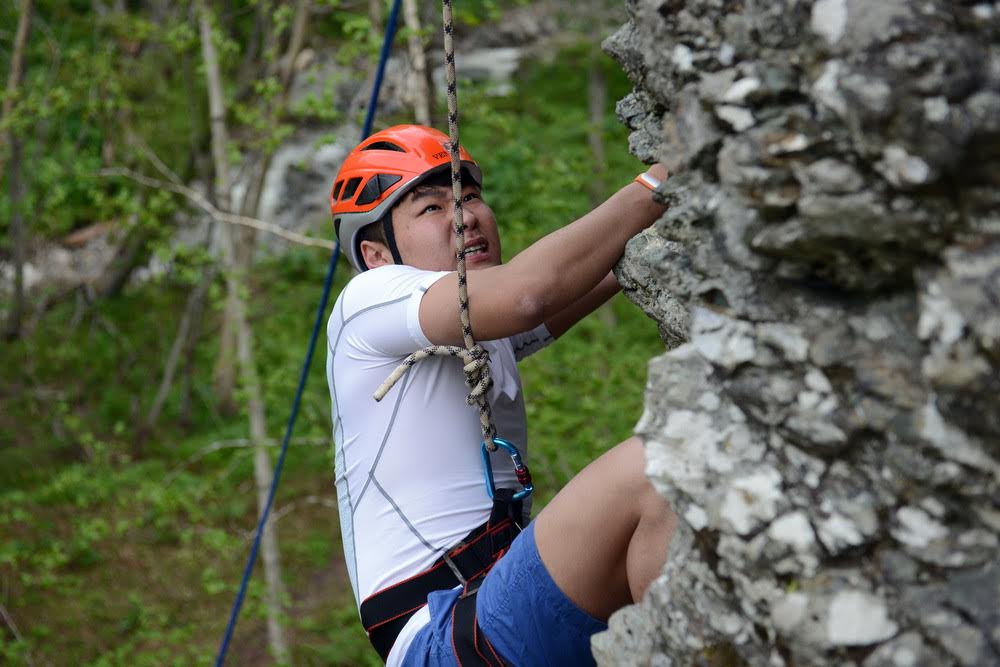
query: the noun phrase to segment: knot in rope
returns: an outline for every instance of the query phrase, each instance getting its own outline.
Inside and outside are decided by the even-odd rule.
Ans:
[[[464,358],[466,363],[463,369],[466,383],[470,390],[466,400],[469,405],[475,405],[486,399],[486,395],[493,384],[489,362],[490,358],[488,351],[476,343],[471,349],[467,349]]]
[[[496,429],[493,422],[491,406],[488,397],[488,393],[493,384],[489,362],[490,358],[487,350],[477,343],[471,347],[463,350],[465,381],[470,390],[466,400],[470,406],[474,405],[478,407],[480,413],[481,431],[488,450],[492,452],[497,449],[494,439],[496,435]]]

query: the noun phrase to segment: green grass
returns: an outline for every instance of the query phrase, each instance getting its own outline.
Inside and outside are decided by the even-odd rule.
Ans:
[[[248,550],[256,513],[250,449],[234,447],[203,453],[213,443],[247,436],[245,415],[223,416],[215,411],[211,381],[221,303],[215,298],[198,345],[189,423],[181,424],[181,393],[178,381],[154,433],[141,450],[133,437],[153,398],[189,287],[168,278],[98,304],[81,317],[72,303],[52,310],[26,340],[0,348],[0,367],[7,369],[0,393],[0,602],[18,627],[22,642],[7,628],[0,630],[0,664],[26,664],[28,650],[35,665],[209,665],[217,647]],[[550,64],[528,67],[511,96],[497,98],[470,87],[463,89],[463,142],[483,165],[487,197],[500,220],[507,257],[591,208],[587,179],[594,170],[587,144],[586,77],[577,51]],[[590,460],[628,435],[640,414],[647,359],[663,351],[654,324],[621,296],[554,345],[522,363],[539,507]],[[330,447],[301,444],[290,450],[276,508],[293,508],[278,524],[289,609],[288,627],[296,665],[378,665],[358,622],[341,557]],[[326,260],[318,250],[297,250],[256,267],[250,289],[256,354],[264,389],[269,434],[278,439],[283,431],[322,286]],[[231,664],[268,664],[261,594],[262,579],[259,566],[233,642]],[[297,442],[329,438],[329,401],[319,347],[296,427]],[[609,110],[604,120],[609,191],[628,182],[642,166],[626,153],[626,135]],[[615,65],[604,62],[611,101],[621,97],[629,86]],[[349,273],[342,262],[336,290]]]

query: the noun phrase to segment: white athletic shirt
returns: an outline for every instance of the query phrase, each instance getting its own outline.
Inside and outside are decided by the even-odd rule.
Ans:
[[[492,503],[485,489],[481,451],[481,434],[478,410],[466,403],[467,390],[460,358],[435,356],[418,362],[379,403],[371,395],[407,355],[430,344],[419,324],[419,302],[429,287],[448,273],[427,271],[393,264],[364,272],[349,281],[337,300],[328,323],[327,377],[331,393],[337,493],[345,559],[358,607],[369,596],[432,565],[440,555],[488,518]],[[489,352],[493,386],[489,394],[498,435],[516,445],[527,460],[526,417],[516,361],[546,346],[552,339],[544,325],[508,339],[480,342]],[[400,661],[415,632],[428,621],[425,613],[414,616],[398,637],[388,664]],[[517,487],[509,456],[500,451],[492,456],[497,486]]]

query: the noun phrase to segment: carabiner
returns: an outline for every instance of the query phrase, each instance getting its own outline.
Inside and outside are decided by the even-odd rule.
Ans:
[[[527,467],[522,461],[520,452],[512,443],[500,438],[494,438],[493,442],[508,453],[512,461],[515,473],[522,489],[513,494],[512,500],[517,501],[529,497],[533,491],[531,475]],[[486,486],[490,499],[494,498],[496,488],[494,480],[490,452],[484,439],[481,446]]]

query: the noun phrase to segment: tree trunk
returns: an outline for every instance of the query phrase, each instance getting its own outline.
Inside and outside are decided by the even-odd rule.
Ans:
[[[23,78],[24,60],[24,53],[30,32],[31,24],[30,20],[33,10],[33,0],[23,0],[15,39],[13,52],[11,56],[11,64],[6,87],[6,91],[0,114],[0,122],[6,121],[12,113],[17,91]],[[4,135],[0,135],[5,141],[10,141],[13,137],[13,132],[9,130]],[[3,165],[0,161],[0,181],[3,181]]]
[[[371,30],[376,35],[383,31],[382,21],[383,5],[382,0],[368,0],[368,8]]]
[[[226,271],[227,290],[230,297],[232,324],[237,344],[237,353],[247,398],[251,438],[257,444],[254,461],[255,478],[257,486],[259,511],[263,512],[273,475],[270,459],[263,444],[266,439],[266,422],[261,389],[253,355],[252,336],[241,289],[242,272],[237,264],[231,225],[225,225],[222,231],[222,248]],[[230,211],[228,168],[225,153],[227,138],[224,103],[218,62],[212,39],[212,30],[208,12],[203,3],[198,2],[199,19],[212,123],[212,149],[218,185],[218,209]],[[267,626],[270,646],[275,660],[283,664],[290,664],[290,654],[280,622],[284,593],[281,576],[277,534],[269,521],[265,526],[262,538],[262,554],[266,583]]]
[[[219,353],[213,371],[213,384],[217,409],[222,415],[232,416],[238,411],[234,396],[236,383],[236,365],[235,300],[239,297],[230,290],[230,284],[228,280],[226,297],[223,307],[223,318],[220,330]],[[224,243],[232,243],[231,237],[237,230],[225,229],[220,232],[226,238]]]
[[[244,100],[252,94],[254,83],[259,79],[259,65],[258,61],[261,51],[267,48],[261,46],[266,40],[265,34],[270,26],[270,10],[274,10],[269,2],[259,2],[256,7],[254,24],[244,49],[243,56],[235,76],[235,87],[234,100]]]
[[[408,47],[411,64],[413,68],[414,102],[414,111],[416,123],[426,125],[431,125],[431,103],[429,78],[420,20],[416,0],[403,0],[404,18],[406,26],[409,30]]]
[[[225,108],[217,58],[213,41],[211,26],[203,2],[199,1],[199,17],[208,86],[212,154],[215,171],[215,197],[217,209],[224,211],[231,211],[230,181],[228,161],[226,155],[228,136],[225,120]],[[224,414],[234,414],[236,410],[234,395],[236,379],[236,338],[235,325],[238,291],[232,278],[227,278],[227,291],[220,337],[220,348],[214,371],[214,386],[220,411]],[[225,225],[220,230],[222,245],[231,244],[234,231],[231,226]],[[227,266],[227,272],[231,273],[237,267]]]
[[[272,23],[271,18],[274,8],[274,2],[262,2],[258,7],[259,22],[262,38],[262,52],[265,58],[264,62],[253,62],[254,67],[250,70],[250,80],[260,79],[263,67],[263,76],[268,77],[276,73],[280,75],[280,65],[266,59],[276,57],[279,37]],[[255,155],[248,155],[245,164],[251,164],[251,171],[242,201],[233,203],[234,209],[238,209],[242,215],[256,216],[257,204],[269,164],[269,158],[260,159]],[[252,261],[257,235],[256,230],[244,227],[233,231],[236,265],[242,270],[246,270]],[[268,117],[276,117],[274,106],[269,102],[264,114]],[[227,341],[235,346],[236,342],[233,338]]]
[[[305,33],[311,4],[310,0],[298,0],[287,49],[281,60],[280,77],[282,84],[282,90],[278,103],[267,111],[270,116],[279,115],[287,100],[294,74],[294,61],[301,50],[305,40]],[[274,153],[269,151],[260,158],[247,188],[241,208],[241,214],[251,218],[258,215],[263,187]],[[242,252],[237,254],[241,266],[245,267],[252,258],[252,252],[247,251],[246,244],[251,246],[256,235],[253,229],[247,229],[241,236],[241,241],[244,245]]]
[[[238,343],[238,356],[243,373],[250,421],[250,436],[256,444],[254,456],[254,473],[257,491],[258,509],[261,513],[267,502],[273,478],[271,459],[265,445],[267,437],[264,403],[259,379],[254,361],[251,329],[245,313],[244,304],[240,299],[239,306],[237,335]],[[291,663],[289,650],[280,622],[283,604],[286,594],[281,575],[280,555],[275,524],[270,520],[265,524],[261,544],[266,586],[266,602],[268,610],[268,632],[271,649],[276,662],[286,666]]]
[[[192,333],[197,327],[197,322],[200,318],[209,289],[217,274],[214,268],[204,269],[201,280],[190,293],[173,343],[167,359],[159,388],[138,438],[137,455],[141,453],[142,443],[155,426],[169,393],[179,363],[186,350],[193,346]]]
[[[97,296],[101,298],[107,298],[116,296],[122,291],[133,271],[144,263],[148,256],[150,244],[156,232],[144,227],[138,227],[129,231],[116,250],[115,255],[97,282],[95,291]]]
[[[281,80],[283,89],[282,102],[285,102],[295,71],[295,61],[304,44],[311,3],[310,0],[298,0],[288,45],[285,56],[282,60]]]
[[[187,431],[191,428],[193,421],[192,415],[195,378],[197,344],[200,336],[207,298],[197,303],[197,308],[192,318],[192,324],[188,334],[188,340],[185,350],[184,365],[180,404],[178,412],[178,424]]]
[[[23,224],[23,215],[21,209],[21,186],[20,181],[21,143],[19,138],[12,135],[9,140],[11,157],[11,165],[9,177],[9,191],[12,213],[10,223],[10,229],[15,268],[13,300],[7,323],[4,337],[10,341],[19,338],[21,334],[25,300],[24,291],[24,274],[23,269],[25,257],[25,246]]]
[[[21,209],[21,141],[12,130],[8,129],[6,138],[10,149],[10,160],[9,191],[11,212],[10,229],[11,243],[15,268],[13,301],[6,326],[5,337],[9,339],[20,337],[25,303],[24,285],[25,238],[23,213]],[[24,53],[30,29],[30,22],[32,11],[32,0],[24,0],[19,19],[9,74],[0,122],[9,119],[13,111],[14,99],[23,76]],[[0,181],[4,176],[0,170]]]

